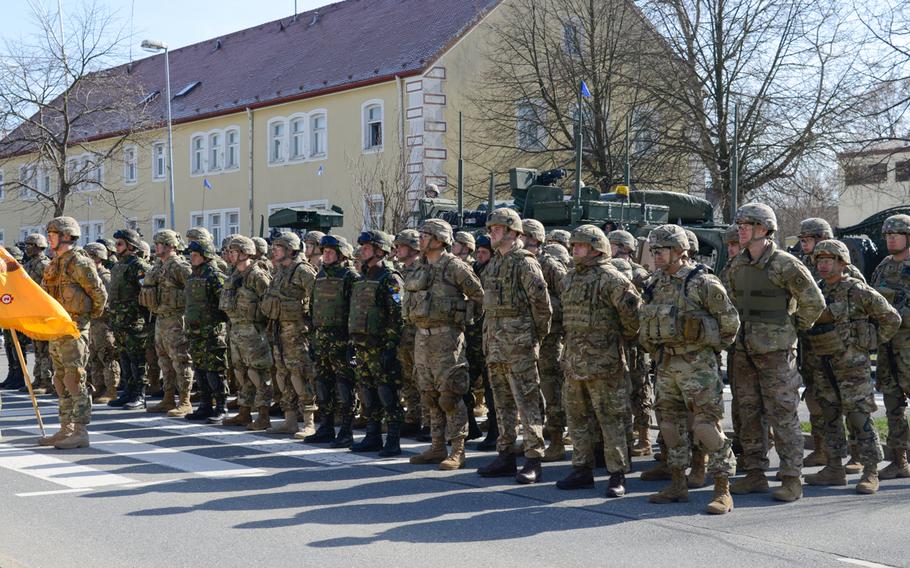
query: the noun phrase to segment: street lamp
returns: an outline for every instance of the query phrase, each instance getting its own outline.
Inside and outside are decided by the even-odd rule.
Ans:
[[[168,152],[169,201],[169,222],[171,230],[176,230],[175,221],[175,197],[173,163],[173,142],[172,121],[171,98],[171,90],[169,70],[169,56],[167,44],[161,41],[151,40],[143,40],[140,47],[147,52],[156,52],[164,51],[166,84],[167,110]]]

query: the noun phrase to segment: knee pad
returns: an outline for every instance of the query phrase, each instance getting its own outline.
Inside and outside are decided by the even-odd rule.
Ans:
[[[719,428],[716,424],[705,422],[696,421],[693,430],[694,438],[709,452],[715,452],[723,447],[725,439]]]
[[[456,410],[460,401],[462,401],[462,396],[450,391],[445,391],[440,393],[438,405],[446,412],[452,412]]]

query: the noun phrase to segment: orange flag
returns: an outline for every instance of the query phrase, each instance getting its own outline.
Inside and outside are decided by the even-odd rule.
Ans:
[[[25,273],[21,265],[0,245],[0,328],[14,329],[34,339],[44,341],[61,338],[65,336],[78,337],[79,331],[76,324],[62,306],[48,294]]]

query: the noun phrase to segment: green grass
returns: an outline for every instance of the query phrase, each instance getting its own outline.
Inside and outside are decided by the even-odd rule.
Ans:
[[[882,441],[887,437],[888,428],[887,425],[887,418],[882,416],[883,417],[875,417],[873,420],[875,427]],[[811,432],[811,426],[809,422],[801,422],[800,426],[802,431],[807,434]]]

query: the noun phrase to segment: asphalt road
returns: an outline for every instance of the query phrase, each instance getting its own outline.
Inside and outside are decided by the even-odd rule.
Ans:
[[[315,566],[717,566],[910,566],[907,528],[910,517],[910,480],[886,481],[877,496],[859,496],[854,493],[855,475],[847,488],[807,488],[805,498],[793,504],[776,503],[767,495],[737,496],[733,513],[716,518],[702,513],[711,496],[711,487],[692,491],[690,504],[650,505],[645,496],[662,488],[663,482],[640,482],[639,473],[650,465],[648,458],[636,459],[629,481],[630,494],[620,500],[604,500],[605,472],[599,471],[596,489],[564,493],[553,484],[570,471],[568,461],[544,465],[544,483],[522,487],[507,479],[482,479],[473,471],[494,455],[469,450],[467,468],[451,473],[407,464],[407,456],[426,446],[407,439],[405,457],[384,460],[234,429],[211,427],[149,414],[94,407],[91,448],[66,452],[36,447],[37,425],[26,396],[3,390],[0,425],[0,567],[52,567]],[[50,426],[56,423],[54,398],[40,397],[42,413]],[[0,357],[0,379],[6,375],[5,362]]]

